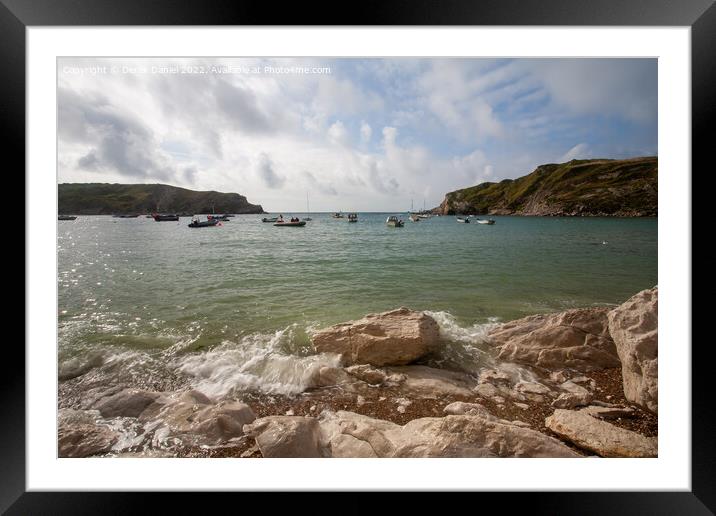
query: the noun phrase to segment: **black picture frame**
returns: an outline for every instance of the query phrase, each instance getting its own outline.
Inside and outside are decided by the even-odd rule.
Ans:
[[[366,0],[349,5],[338,2],[310,9],[305,3],[283,3],[279,6],[266,2],[231,0],[198,1],[144,0],[0,0],[0,64],[3,71],[0,83],[0,114],[7,154],[16,170],[25,170],[25,29],[34,26],[196,25],[423,25],[686,26],[691,27],[692,119],[692,171],[706,161],[714,140],[713,108],[716,104],[716,9],[713,0],[495,0],[477,2],[466,0]],[[714,416],[705,346],[692,346],[692,491],[686,492],[480,493],[480,503],[486,503],[488,497],[510,497],[510,506],[534,513],[567,514],[713,514],[716,509],[716,456],[710,430]],[[127,493],[25,492],[25,356],[21,349],[12,360],[14,367],[5,367],[0,382],[0,397],[5,416],[0,427],[0,511],[10,514],[112,514],[141,512],[149,508],[140,495]],[[180,513],[189,512],[187,496],[174,493],[162,498],[163,512],[170,513],[170,506],[181,507]],[[404,500],[383,502],[382,509],[405,508]],[[215,504],[226,497],[213,493]],[[271,495],[274,501],[286,501],[284,497]],[[25,268],[26,279],[32,271]]]

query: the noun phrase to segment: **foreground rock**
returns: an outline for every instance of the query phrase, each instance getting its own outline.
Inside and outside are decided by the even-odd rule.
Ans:
[[[335,457],[550,457],[579,457],[576,453],[558,440],[524,427],[522,423],[514,423],[497,418],[487,413],[485,409],[474,406],[452,406],[451,410],[459,411],[466,410],[473,415],[450,415],[443,417],[429,417],[412,420],[404,426],[350,412],[342,411],[325,416],[321,424],[324,445],[328,451],[327,455]]]
[[[318,421],[314,418],[298,416],[270,416],[257,420],[252,424],[244,425],[244,431],[249,437],[254,437],[264,458],[314,458],[323,456],[320,444],[320,434]]]
[[[154,427],[154,441],[165,441],[175,438],[195,444],[216,445],[244,435],[243,426],[255,420],[255,415],[249,406],[241,402],[229,400],[214,404],[204,395],[197,391],[188,391],[175,398],[169,399],[162,398],[146,409],[140,416],[140,420]]]
[[[610,335],[606,308],[586,308],[551,314],[535,315],[506,323],[492,330],[488,335],[489,341],[498,348],[500,359],[528,364],[552,370],[569,368],[584,371],[616,367],[620,364],[614,343]]]
[[[144,391],[137,389],[126,389],[103,399],[94,407],[100,412],[103,417],[137,417],[150,405],[160,397],[159,393]]]
[[[434,350],[439,338],[439,329],[435,320],[426,314],[403,308],[387,312],[368,315],[362,319],[336,325],[318,332],[311,337],[317,352],[337,353],[341,355],[344,365],[359,364],[369,364],[377,366],[394,365],[404,365],[413,362]]]
[[[470,396],[474,394],[472,390],[476,384],[476,380],[466,373],[457,372],[418,365],[412,365],[388,368],[389,378],[393,378],[401,394],[412,397],[429,398],[435,398],[449,395]]]
[[[119,435],[107,426],[97,423],[100,414],[96,411],[84,411],[69,409],[60,409],[58,416],[58,457],[87,457],[111,452],[113,446],[118,440]]]
[[[626,398],[656,413],[658,412],[658,288],[641,291],[608,314],[609,329],[615,344],[622,366],[624,393]]]
[[[556,434],[582,448],[593,452],[603,457],[630,457],[634,458],[657,457],[657,438],[643,436],[635,432],[620,428],[612,424],[593,417],[588,411],[576,411],[557,409],[552,416],[546,417],[545,426]]]

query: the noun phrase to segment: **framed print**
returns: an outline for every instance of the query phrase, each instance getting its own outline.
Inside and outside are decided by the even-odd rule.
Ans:
[[[322,25],[291,7],[277,14],[255,4],[173,5],[100,2],[2,2],[3,58],[7,75],[2,87],[10,145],[26,172],[27,298],[25,354],[7,376],[2,508],[12,514],[95,511],[108,502],[132,511],[135,495],[89,491],[517,491],[531,510],[567,512],[578,502],[585,512],[710,513],[713,507],[713,450],[703,351],[691,339],[691,165],[704,156],[711,129],[715,9],[711,2],[599,2],[406,4],[398,1],[357,8],[351,20],[329,15]]]

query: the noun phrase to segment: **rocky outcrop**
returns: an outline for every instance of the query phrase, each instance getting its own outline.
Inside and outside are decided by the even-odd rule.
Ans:
[[[621,361],[624,391],[626,398],[654,412],[658,412],[658,287],[640,292],[608,314],[609,330],[616,345],[616,349]]]
[[[658,161],[655,156],[620,160],[601,159],[585,160],[573,160],[566,163],[540,165],[531,174],[515,179],[505,179],[498,183],[488,182],[447,193],[440,206],[432,211],[443,215],[468,214],[566,216],[656,216],[658,211]]]
[[[515,423],[499,419],[473,407],[474,415],[453,415],[415,419],[403,426],[350,412],[342,411],[324,416],[321,425],[323,440],[330,456],[337,457],[355,456],[388,457],[579,457],[570,448],[555,439]]]
[[[503,360],[524,363],[548,369],[563,369],[568,368],[584,371],[618,367],[620,363],[614,343],[609,333],[607,314],[609,310],[605,308],[572,309],[564,312],[531,316],[503,324],[492,330],[488,335],[488,339],[498,350],[498,357]]]
[[[589,412],[557,409],[554,414],[546,418],[545,423],[546,427],[561,437],[572,442],[583,449],[591,451],[603,457],[629,457],[636,458],[657,456],[657,439],[653,437],[646,437],[632,431],[621,428],[592,416]]]
[[[222,193],[214,191],[195,191],[163,184],[119,184],[97,183],[60,183],[58,187],[58,213],[81,215],[125,214],[137,214],[158,212],[183,214],[218,213],[264,213],[261,206],[249,203],[245,196],[234,193]]]
[[[244,431],[249,437],[254,437],[263,457],[270,458],[311,458],[322,457],[323,453],[320,444],[320,434],[318,421],[314,418],[297,416],[270,416],[256,420],[253,424],[244,425]]]
[[[362,319],[336,325],[313,334],[312,341],[317,351],[341,354],[344,365],[359,364],[369,364],[377,366],[410,364],[433,351],[438,342],[439,332],[437,323],[433,318],[422,312],[413,311],[406,308],[400,308],[389,312],[368,315]]]

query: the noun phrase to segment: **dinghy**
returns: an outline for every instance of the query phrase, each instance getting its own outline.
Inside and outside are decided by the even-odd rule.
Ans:
[[[396,216],[389,216],[386,220],[386,225],[390,227],[403,227],[404,225],[404,221],[400,219]]]

